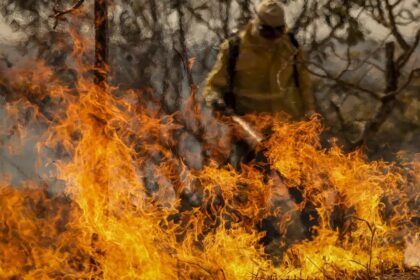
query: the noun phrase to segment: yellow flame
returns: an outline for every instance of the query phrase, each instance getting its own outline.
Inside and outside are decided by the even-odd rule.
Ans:
[[[210,163],[201,170],[189,169],[173,151],[176,143],[172,133],[182,128],[175,120],[176,116],[162,116],[139,99],[141,93],[131,89],[119,98],[108,85],[98,86],[83,78],[78,79],[75,93],[55,79],[53,72],[40,62],[35,68],[41,75],[20,72],[16,83],[10,86],[16,90],[26,88],[37,95],[35,99],[50,96],[61,105],[55,110],[44,139],[38,145],[39,151],[47,147],[53,150],[60,146],[69,155],[62,159],[50,159],[57,169],[56,179],[65,183],[65,195],[51,195],[46,185],[27,182],[19,188],[7,182],[0,183],[0,278],[45,279],[261,279],[275,275],[280,278],[351,278],[358,273],[374,274],[395,268],[404,268],[404,233],[415,231],[410,224],[411,215],[407,204],[411,190],[419,181],[419,172],[407,173],[406,169],[383,161],[368,162],[361,151],[345,154],[334,143],[330,149],[322,149],[319,138],[321,126],[317,116],[306,122],[291,123],[282,116],[247,116],[259,130],[269,125],[274,133],[260,149],[265,151],[271,165],[283,179],[268,178],[250,164],[239,173],[231,167]],[[269,246],[285,250],[280,259],[274,259],[260,242],[265,234],[256,228],[262,219],[275,215],[281,218],[277,228],[283,233],[294,222],[293,215],[310,201],[319,216],[319,225],[313,228],[314,238],[285,244],[282,239]],[[299,187],[303,193],[303,202],[284,210],[275,206],[275,199],[287,195],[286,188]],[[23,125],[16,116],[21,106],[35,106],[16,92],[16,98],[8,102],[8,118],[15,118],[17,127]],[[201,194],[200,205],[180,210],[184,192]],[[152,193],[144,186],[149,167],[159,188]],[[74,56],[81,56],[84,44],[77,40]],[[415,160],[407,169],[418,171],[419,165]],[[209,132],[207,140],[217,138],[217,133]],[[337,216],[343,224],[334,227]]]

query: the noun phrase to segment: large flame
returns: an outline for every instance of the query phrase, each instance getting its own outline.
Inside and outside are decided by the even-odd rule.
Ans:
[[[242,166],[242,171],[210,161],[202,169],[190,168],[183,160],[178,151],[177,135],[187,124],[178,122],[180,115],[197,120],[199,114],[196,109],[169,116],[164,114],[157,103],[146,99],[146,93],[132,90],[117,94],[117,90],[107,85],[96,86],[88,77],[86,68],[82,65],[76,85],[68,86],[55,77],[54,72],[40,62],[30,70],[5,73],[3,83],[14,90],[7,94],[5,131],[16,138],[9,150],[17,150],[28,135],[28,122],[37,123],[47,128],[37,144],[39,165],[50,166],[49,179],[29,178],[17,187],[9,179],[0,183],[0,279],[263,279],[275,276],[279,278],[366,278],[389,271],[403,270],[406,239],[418,241],[409,205],[417,199],[415,195],[419,180],[419,162],[414,160],[403,165],[379,161],[369,162],[360,150],[346,155],[333,143],[330,149],[322,148],[319,138],[321,127],[317,116],[305,122],[292,123],[280,116],[248,116],[248,121],[261,130],[270,125],[273,134],[259,149],[265,153],[276,176],[268,176],[254,167],[254,162]],[[218,152],[223,154],[228,137],[220,137],[215,120],[211,120],[204,134],[209,146],[221,147]],[[262,220],[277,217],[273,223],[282,236],[268,244],[264,244],[265,233],[259,226]],[[306,221],[315,224],[304,233],[299,211],[307,212]],[[293,202],[286,188],[300,192],[301,201]],[[81,56],[82,43],[76,39],[75,57]],[[46,96],[54,105],[42,110]],[[193,126],[194,132],[201,129]]]

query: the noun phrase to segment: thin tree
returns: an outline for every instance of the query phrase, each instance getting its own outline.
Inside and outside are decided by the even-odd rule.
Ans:
[[[100,84],[105,81],[106,81],[108,69],[107,57],[108,49],[108,12],[108,4],[106,0],[95,0],[94,4],[95,36],[95,83]]]
[[[94,65],[95,83],[100,84],[107,80],[108,66],[107,60],[108,46],[108,4],[106,0],[95,0],[94,5],[94,13],[95,35],[95,60]],[[54,14],[50,16],[55,18],[54,29],[57,27],[59,22],[65,20],[64,15],[72,13],[81,7],[85,0],[80,0],[69,9],[67,10],[61,10],[56,7],[54,9]]]

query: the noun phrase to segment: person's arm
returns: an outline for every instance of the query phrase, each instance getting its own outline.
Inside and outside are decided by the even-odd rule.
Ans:
[[[226,40],[221,44],[217,59],[212,69],[207,78],[203,91],[203,96],[207,106],[212,106],[219,105],[216,103],[223,103],[223,93],[227,90],[228,84],[228,73],[227,68],[228,62],[229,42]]]
[[[315,113],[316,109],[315,104],[315,98],[313,92],[312,84],[309,71],[308,71],[303,52],[299,49],[298,58],[298,63],[297,61],[300,80],[300,89],[302,96],[305,114],[310,114]]]

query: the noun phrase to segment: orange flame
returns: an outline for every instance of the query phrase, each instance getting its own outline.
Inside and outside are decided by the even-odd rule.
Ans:
[[[322,128],[317,117],[305,122],[292,123],[281,116],[248,116],[258,129],[270,126],[273,133],[260,149],[265,152],[273,169],[281,176],[268,177],[251,164],[244,165],[240,173],[229,167],[210,162],[201,170],[190,169],[175,152],[177,144],[174,134],[184,128],[177,121],[178,116],[163,116],[159,110],[148,109],[146,101],[138,99],[142,92],[130,90],[120,97],[113,92],[117,89],[108,86],[98,87],[81,75],[74,90],[60,83],[52,70],[39,62],[35,69],[40,75],[20,72],[16,83],[9,85],[15,90],[13,99],[8,100],[8,117],[16,121],[16,128],[25,126],[16,116],[23,106],[38,108],[38,121],[47,123],[49,127],[37,146],[41,156],[43,149],[61,150],[62,157],[49,159],[57,171],[52,175],[66,186],[64,194],[49,192],[47,183],[26,182],[21,186],[13,186],[7,181],[0,184],[0,277],[7,279],[93,279],[264,279],[275,275],[281,278],[352,278],[358,275],[369,277],[388,270],[404,268],[404,237],[417,229],[410,223],[413,214],[408,206],[419,180],[419,160],[403,166],[382,161],[368,162],[360,150],[346,155],[334,143],[330,149],[323,149],[318,138]],[[278,218],[277,229],[284,236],[267,246],[261,244],[266,232],[257,229],[260,221],[273,216]],[[308,219],[318,219],[318,225],[312,227],[312,239],[303,239],[297,215],[310,205],[318,215]],[[48,95],[58,104],[50,114],[52,119],[44,118],[37,101]],[[217,139],[224,148],[229,137],[221,138],[218,131],[204,131],[207,141]],[[291,203],[287,188],[300,188],[303,197],[301,202]],[[77,39],[76,57],[83,51],[83,42]],[[200,114],[194,107],[193,114],[181,112],[189,118],[197,118]],[[186,208],[184,200],[195,198]],[[19,137],[25,137],[24,129],[20,130]],[[212,120],[211,126],[217,128],[219,124]],[[87,68],[80,64],[82,74]],[[200,129],[195,125],[193,131]]]

